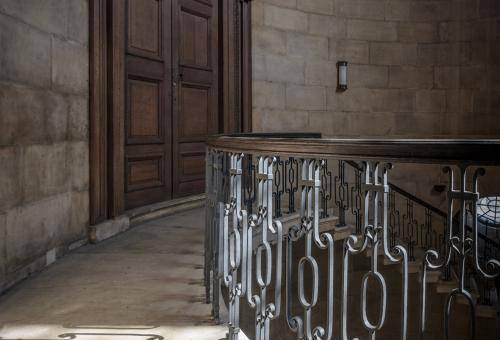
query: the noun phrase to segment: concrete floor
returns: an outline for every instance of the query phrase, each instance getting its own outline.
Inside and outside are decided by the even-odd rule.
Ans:
[[[67,339],[90,340],[124,339],[145,340],[216,340],[225,338],[226,327],[214,325],[210,317],[210,306],[204,304],[203,265],[204,214],[202,209],[197,209],[147,223],[99,244],[86,246],[63,258],[36,276],[26,280],[0,298],[0,339]]]

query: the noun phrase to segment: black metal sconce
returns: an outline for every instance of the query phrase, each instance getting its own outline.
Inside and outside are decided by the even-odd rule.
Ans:
[[[348,62],[346,61],[338,61],[337,64],[338,83],[337,87],[337,91],[342,92],[346,90],[347,90],[347,74]]]

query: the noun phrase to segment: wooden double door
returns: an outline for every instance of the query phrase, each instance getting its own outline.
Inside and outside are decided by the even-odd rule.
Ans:
[[[218,133],[218,0],[126,0],[123,11],[125,27],[123,56],[124,60],[124,153],[125,209],[132,208],[172,198],[204,192],[204,177],[205,143],[207,135]]]
[[[204,192],[205,139],[211,134],[249,131],[251,124],[251,76],[250,1],[244,0],[90,0],[90,129],[90,221],[94,224],[122,214],[129,209],[175,198]]]

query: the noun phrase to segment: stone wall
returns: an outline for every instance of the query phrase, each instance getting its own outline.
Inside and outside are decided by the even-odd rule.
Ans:
[[[57,257],[86,238],[88,219],[88,94],[88,0],[63,1],[59,0],[1,0],[0,5],[0,254],[0,278],[1,288],[5,288],[21,278],[53,261]]]
[[[368,136],[417,137],[479,135],[500,136],[500,110],[498,81],[500,76],[499,25],[499,3],[492,0],[407,0],[254,0],[253,5],[253,35],[254,131],[300,130],[318,131],[328,136]],[[336,63],[339,59],[349,61],[349,89],[345,92],[337,92]]]
[[[451,138],[473,135],[484,137],[500,137],[500,1],[491,0],[253,0],[253,127],[255,131],[302,131],[321,132],[324,136],[349,137],[447,137]],[[392,180],[415,195],[441,206],[446,197],[432,190],[434,184],[445,184],[448,178],[441,173],[439,166],[417,167],[410,165],[399,165],[392,172]],[[339,59],[349,61],[349,88],[344,92],[337,92],[337,74],[336,63]],[[490,194],[500,194],[500,185],[497,180],[495,188],[490,185],[497,177],[490,176],[485,180]]]

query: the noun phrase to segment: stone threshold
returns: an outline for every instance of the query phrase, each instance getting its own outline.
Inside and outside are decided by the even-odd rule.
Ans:
[[[124,214],[117,217],[89,227],[89,241],[92,243],[98,243],[123,232],[137,225],[159,218],[203,206],[205,202],[205,194],[191,196],[175,199],[152,204],[126,211]]]

